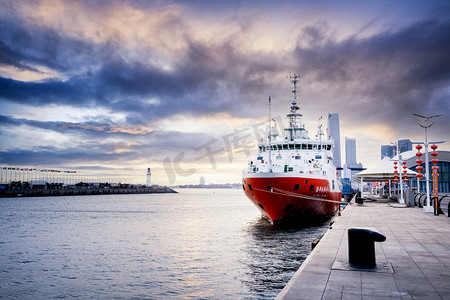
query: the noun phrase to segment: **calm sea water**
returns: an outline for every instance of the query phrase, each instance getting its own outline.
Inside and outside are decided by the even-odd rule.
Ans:
[[[273,299],[286,284],[310,252],[312,242],[326,231],[327,225],[298,228],[276,228],[268,224],[240,190],[222,189],[181,189],[179,194],[113,195],[31,198],[0,198],[0,298],[17,299],[70,299],[74,298],[93,299]]]

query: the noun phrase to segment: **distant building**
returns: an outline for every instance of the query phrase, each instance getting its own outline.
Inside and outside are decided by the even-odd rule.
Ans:
[[[149,167],[147,170],[147,179],[146,184],[148,187],[151,186],[151,171]]]
[[[200,185],[203,186],[205,185],[205,178],[206,177],[202,176],[200,178]]]
[[[382,145],[381,148],[381,159],[385,158],[383,157],[387,157],[391,158],[395,156],[397,154],[396,147],[395,145]]]
[[[328,137],[329,139],[333,139],[334,141],[335,146],[333,150],[333,159],[334,165],[338,168],[342,168],[341,159],[340,135],[339,115],[338,113],[329,113],[328,116],[328,122],[327,126],[328,130]],[[338,170],[339,177],[340,176],[342,175],[341,170]]]
[[[345,137],[345,143],[346,159],[346,163],[347,165],[351,165],[356,164],[356,142],[355,138],[349,138]]]
[[[404,139],[402,140],[398,140],[398,153],[402,153],[407,151],[411,151],[412,149],[412,142],[408,139]]]
[[[345,144],[346,164],[344,164],[343,171],[343,178],[348,178],[350,179],[352,188],[356,189],[357,188],[357,184],[353,178],[353,175],[357,174],[363,170],[363,167],[361,163],[357,163],[356,156],[356,139],[354,138],[349,138],[345,137]]]

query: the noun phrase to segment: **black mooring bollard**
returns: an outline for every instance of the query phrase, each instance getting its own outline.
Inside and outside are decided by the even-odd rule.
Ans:
[[[375,247],[374,242],[382,242],[386,240],[385,236],[373,228],[355,227],[357,228],[349,228],[348,231],[349,260],[349,265],[355,268],[367,269],[371,269],[376,268]]]

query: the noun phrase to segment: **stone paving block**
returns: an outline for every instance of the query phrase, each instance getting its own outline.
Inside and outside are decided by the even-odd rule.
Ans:
[[[328,288],[328,286],[323,295],[322,300],[329,300],[342,299],[342,292],[343,288],[341,285],[340,287]]]
[[[365,299],[401,299],[403,294],[408,295],[410,295],[406,292],[401,292],[396,290],[392,290],[388,288],[384,289],[376,289],[364,288],[363,286],[362,293],[362,298]]]
[[[425,247],[423,247],[420,243],[416,242],[404,242],[402,245],[404,249],[408,252],[427,251]]]
[[[429,251],[433,253],[448,253],[449,250],[450,252],[450,249],[442,244],[434,242],[432,243],[424,243],[423,246]]]
[[[323,291],[323,289],[312,287],[310,288],[298,289],[294,287],[282,298],[285,300],[318,300],[322,299]]]
[[[362,292],[361,287],[357,288],[354,288],[350,286],[344,286],[342,292],[342,299],[352,300],[355,299],[362,299]]]
[[[381,289],[385,288],[387,289],[396,290],[397,286],[395,282],[393,274],[383,273],[382,273],[361,272],[362,278],[362,287],[363,289],[368,288],[376,288]]]

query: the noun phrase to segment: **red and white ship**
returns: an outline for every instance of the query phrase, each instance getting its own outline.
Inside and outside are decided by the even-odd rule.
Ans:
[[[291,82],[294,86],[290,112],[287,116],[289,120],[289,126],[284,128],[285,134],[283,138],[277,138],[278,134],[276,127],[272,126],[273,122],[270,110],[271,105],[269,100],[269,122],[268,139],[257,144],[259,149],[256,161],[251,161],[243,172],[243,188],[246,195],[261,212],[263,216],[274,224],[280,223],[284,220],[311,217],[316,218],[334,214],[340,208],[341,198],[341,186],[336,167],[333,163],[333,156],[332,149],[335,143],[330,139],[322,140],[322,130],[319,124],[318,139],[310,139],[304,125],[300,124],[302,115],[297,111],[300,109],[297,103],[297,84],[299,80],[299,75],[290,76]]]

